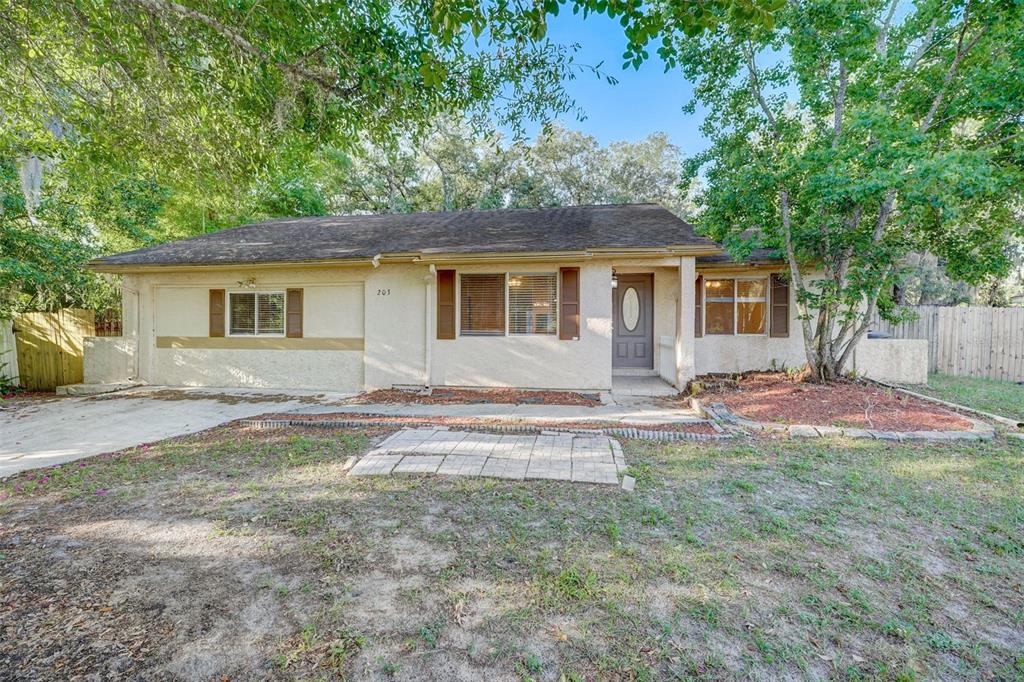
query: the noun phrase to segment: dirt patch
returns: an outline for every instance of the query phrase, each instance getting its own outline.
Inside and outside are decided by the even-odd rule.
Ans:
[[[109,393],[89,397],[88,400],[98,401],[128,399],[143,397],[149,399],[167,401],[211,400],[224,404],[257,403],[276,403],[297,402],[307,404],[323,404],[323,395],[300,396],[288,394],[263,394],[257,393],[247,394],[227,394],[214,391],[190,391],[171,389],[158,389],[160,390],[138,392],[134,391]]]
[[[831,425],[893,431],[967,430],[971,428],[971,423],[950,410],[871,383],[843,380],[824,385],[798,381],[780,373],[756,373],[741,376],[733,388],[722,384],[700,395],[707,402],[721,402],[738,415],[755,421],[794,424]]]
[[[439,425],[451,427],[461,427],[480,428],[516,425],[516,423],[498,419],[457,417],[405,417],[385,415],[370,415],[362,413],[337,412],[317,414],[271,413],[252,418],[258,420],[292,420],[299,419],[310,422],[350,421],[394,424],[398,426],[424,426]],[[575,430],[617,428],[635,428],[653,431],[680,432],[710,435],[717,433],[708,422],[653,424],[637,424],[604,420],[558,421],[530,421],[522,424],[543,429],[562,430]]]
[[[344,401],[345,404],[366,404],[375,403],[402,404],[406,403],[417,404],[531,404],[548,405],[597,406],[601,404],[599,396],[569,391],[539,391],[511,389],[488,389],[484,390],[437,388],[427,395],[396,389],[387,389],[375,391]]]
[[[58,395],[52,392],[30,391],[24,391],[18,390],[13,392],[0,396],[0,412],[14,413],[20,416],[27,410],[31,411],[31,409],[50,402],[66,399],[67,396]]]

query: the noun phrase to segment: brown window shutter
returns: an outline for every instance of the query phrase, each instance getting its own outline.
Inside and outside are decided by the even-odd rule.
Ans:
[[[771,299],[770,327],[769,332],[770,337],[782,338],[789,337],[790,303],[790,290],[788,278],[780,274],[772,274],[770,279]]]
[[[698,338],[703,336],[703,292],[704,288],[702,275],[697,275],[695,282],[695,330],[694,335]]]
[[[209,289],[209,337],[225,337],[225,289]]]
[[[437,339],[446,340],[456,339],[456,328],[455,321],[456,317],[455,304],[456,291],[454,270],[437,270]]]
[[[303,288],[286,289],[286,336],[290,338],[303,338],[303,310],[304,306],[303,295]]]
[[[580,336],[580,269],[576,267],[560,267],[561,300],[559,307],[559,340],[578,340]]]

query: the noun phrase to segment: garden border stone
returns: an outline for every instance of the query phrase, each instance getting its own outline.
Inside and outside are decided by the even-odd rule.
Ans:
[[[694,441],[715,441],[731,439],[736,434],[723,428],[713,420],[708,423],[717,432],[712,434],[646,429],[639,426],[628,425],[619,427],[583,428],[566,428],[562,429],[549,425],[535,425],[527,423],[492,424],[460,424],[456,427],[461,430],[484,432],[517,433],[562,433],[603,435],[663,442]],[[260,429],[279,428],[293,426],[331,428],[373,427],[386,427],[403,428],[428,426],[428,422],[412,420],[356,419],[346,420],[290,418],[292,419],[242,419],[237,422],[243,426]],[[437,429],[447,429],[450,425],[436,425]],[[381,417],[382,415],[368,415]]]
[[[972,423],[972,430],[940,431],[893,431],[800,424],[789,425],[760,422],[741,417],[732,412],[724,403],[714,403],[707,405],[695,398],[690,400],[694,408],[700,411],[711,419],[748,430],[785,433],[791,438],[843,437],[892,441],[896,442],[911,441],[945,442],[966,440],[970,441],[989,440],[995,437],[995,428],[986,422],[964,415],[960,416]]]

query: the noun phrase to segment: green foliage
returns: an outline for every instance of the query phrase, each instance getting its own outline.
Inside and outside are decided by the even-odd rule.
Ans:
[[[896,13],[898,3],[879,0],[815,1],[786,4],[772,26],[741,29],[723,24],[698,37],[667,29],[663,56],[697,84],[696,100],[710,110],[702,129],[712,146],[689,163],[688,176],[702,174],[708,186],[700,200],[702,225],[709,235],[726,243],[738,258],[759,247],[774,250],[788,257],[803,321],[802,328],[809,363],[816,377],[827,379],[840,374],[875,310],[894,320],[900,315],[890,294],[903,277],[905,258],[910,252],[930,252],[942,259],[950,276],[973,284],[1008,270],[1008,235],[1024,231],[1017,213],[1024,181],[1024,145],[1021,137],[1024,106],[1024,15],[1016,3],[960,1],[952,3],[922,2]],[[823,278],[804,279],[810,271],[823,272]]]
[[[480,154],[474,143],[458,150],[450,138],[436,142],[437,122],[464,115],[474,131],[508,128],[518,137],[526,119],[542,120],[575,108],[563,85],[580,71],[602,72],[574,61],[575,46],[557,45],[546,37],[546,19],[567,4],[576,12],[605,14],[621,21],[628,39],[627,62],[638,63],[661,26],[691,34],[726,21],[770,22],[774,0],[685,0],[662,7],[621,0],[551,0],[529,4],[469,0],[284,3],[147,0],[0,0],[0,309],[0,316],[17,309],[108,304],[112,286],[82,271],[85,262],[96,255],[214,230],[265,217],[319,214],[339,210],[402,211],[422,207],[551,205],[590,196],[653,197],[651,186],[662,187],[677,150],[653,137],[638,157],[624,158],[599,194],[590,178],[547,174],[522,173],[519,147]],[[405,191],[420,154],[432,155],[440,175],[440,203],[429,180]],[[543,160],[551,140],[557,160],[569,144],[579,145],[584,156],[595,152],[593,141],[560,132],[534,149]],[[18,171],[34,164],[41,169],[42,185],[19,186]],[[393,150],[376,157],[357,154],[364,148]],[[477,175],[456,180],[469,164]],[[648,172],[643,155],[660,165]]]
[[[547,127],[532,144],[489,136],[476,136],[466,123],[441,121],[420,145],[367,149],[350,157],[337,155],[332,164],[324,164],[311,171],[317,176],[309,181],[324,189],[328,212],[396,212],[556,206],[594,203],[659,202],[684,217],[692,213],[692,201],[679,183],[683,159],[681,151],[660,132],[638,142],[615,142],[603,148],[594,137],[554,124]]]
[[[74,201],[79,191],[73,185],[75,179],[56,173],[49,173],[49,180],[44,183],[41,201],[31,212],[24,196],[15,164],[0,158],[0,319],[22,309],[48,310],[79,305],[101,309],[115,299],[115,288],[111,283],[83,270],[82,264],[100,251],[108,237],[112,248],[127,248],[140,242],[137,236],[152,225],[156,209],[152,195],[140,201],[132,187],[115,188],[99,202]]]

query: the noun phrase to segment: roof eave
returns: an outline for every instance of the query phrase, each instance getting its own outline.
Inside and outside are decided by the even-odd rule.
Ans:
[[[439,253],[383,253],[374,258],[344,258],[309,260],[256,261],[203,263],[146,263],[126,264],[105,262],[101,259],[90,261],[86,264],[87,268],[98,273],[121,274],[191,270],[198,268],[223,270],[309,267],[368,266],[391,263],[415,263],[432,264],[462,262],[489,262],[503,260],[533,261],[534,262],[616,257],[627,257],[702,256],[722,253],[722,249],[714,244],[703,245],[673,245],[662,247],[607,247],[588,249],[547,252],[491,252],[469,253],[461,252]]]

